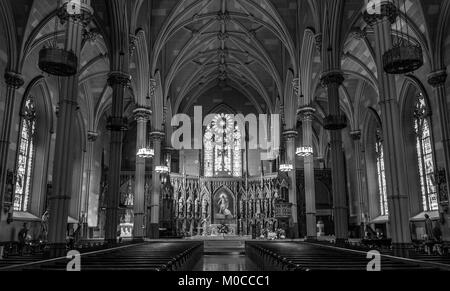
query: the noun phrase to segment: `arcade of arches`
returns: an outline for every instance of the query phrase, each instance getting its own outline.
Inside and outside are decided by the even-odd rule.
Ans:
[[[450,177],[450,125],[449,121],[450,81],[446,76],[450,63],[450,1],[408,0],[381,0],[381,13],[367,17],[365,0],[182,0],[178,1],[138,0],[1,0],[0,5],[0,71],[4,72],[4,81],[0,85],[0,243],[16,242],[20,231],[27,222],[29,239],[46,242],[55,255],[61,255],[68,233],[76,232],[77,240],[115,242],[118,236],[123,240],[169,239],[227,235],[255,239],[263,235],[289,239],[332,240],[338,243],[361,239],[373,233],[390,241],[392,249],[401,252],[428,235],[425,214],[440,228],[443,242],[450,240],[447,181]],[[424,65],[410,74],[388,75],[383,68],[383,54],[390,49],[395,37],[422,47]],[[68,77],[45,73],[39,65],[42,50],[52,47],[70,51],[77,56],[77,74]],[[279,145],[264,149],[248,149],[248,128],[239,125],[234,116],[279,116],[278,124],[267,118],[266,132],[259,130],[273,144],[278,132]],[[202,143],[202,149],[175,146],[173,136],[192,118],[192,143]],[[213,119],[199,126],[194,121],[195,107]],[[136,155],[139,149],[152,150],[151,158]],[[330,119],[345,126],[329,130]],[[78,10],[68,12],[67,2],[76,3]],[[298,147],[311,150],[302,156],[295,154]],[[282,166],[292,166],[292,171],[281,171]],[[173,123],[174,115],[185,121]],[[181,138],[190,145],[188,134]]]

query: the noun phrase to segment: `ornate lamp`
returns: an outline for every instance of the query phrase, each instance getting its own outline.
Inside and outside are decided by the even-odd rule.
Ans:
[[[169,173],[169,167],[165,165],[160,165],[155,167],[155,171],[160,174],[165,174]]]
[[[154,155],[154,150],[148,147],[141,147],[137,152],[137,156],[144,159],[149,159],[153,157]]]
[[[284,163],[286,164],[280,164],[279,169],[280,172],[289,172],[293,171],[293,165],[291,164]]]
[[[55,47],[44,47],[39,53],[39,59],[38,64],[40,69],[45,72],[52,75],[66,77],[75,75],[77,73],[78,63],[78,59],[74,52]]]
[[[419,69],[423,64],[423,54],[422,49],[420,45],[415,45],[408,42],[403,41],[397,44],[391,49],[386,52],[383,56],[383,66],[386,73],[391,74],[404,74],[412,72]]]
[[[309,146],[307,147],[301,147],[297,148],[296,153],[297,156],[301,157],[305,157],[313,155],[313,148]]]
[[[55,21],[55,26],[54,31],[55,35],[51,46],[42,48],[39,54],[38,66],[43,71],[49,74],[57,76],[66,77],[76,75],[78,68],[78,58],[75,53],[58,47],[57,41],[58,21]],[[78,0],[66,0],[58,10],[58,16],[63,24],[69,17],[76,17],[86,23],[90,22],[93,13],[92,8]]]
[[[393,40],[393,47],[383,54],[383,67],[386,73],[391,74],[404,74],[412,72],[420,68],[424,64],[422,47],[418,44],[413,44],[413,43],[409,34],[408,23],[408,19],[406,5],[406,0],[404,0],[405,25],[401,25],[396,24],[396,29],[399,31],[400,35],[406,35],[406,39],[400,36],[396,36]],[[398,0],[397,8],[393,3],[388,4],[392,20],[396,20],[399,14],[400,0]]]

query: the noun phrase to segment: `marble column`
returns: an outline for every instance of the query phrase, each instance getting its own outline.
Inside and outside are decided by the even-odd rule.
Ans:
[[[164,132],[160,131],[154,131],[150,133],[150,135],[153,142],[154,153],[152,175],[152,184],[153,184],[151,197],[150,201],[150,213],[149,238],[155,239],[159,239],[159,219],[160,201],[160,197],[161,185],[160,176],[155,170],[156,166],[161,165],[161,143],[165,136]]]
[[[145,226],[144,222],[145,208],[145,173],[146,159],[138,156],[136,158],[135,181],[134,201],[133,208],[134,213],[133,228],[133,241],[142,241],[145,236]],[[138,150],[147,146],[147,123],[151,115],[151,110],[144,107],[139,107],[134,110],[134,116],[137,122],[137,150]]]
[[[316,205],[315,198],[314,156],[315,155],[311,154],[304,157],[305,200],[306,204],[306,218],[307,240],[315,240],[317,237]],[[313,131],[312,127],[313,117],[316,110],[314,108],[306,106],[299,109],[299,113],[301,117],[303,134],[303,146],[309,148],[313,148]]]
[[[361,138],[361,130],[355,130],[350,133],[352,140],[353,138],[354,151],[354,155],[356,175],[356,195],[358,198],[358,205],[357,214],[358,212],[357,222],[360,226],[364,228],[366,223],[367,211],[366,207],[367,203],[366,195],[365,188],[366,190],[364,177],[365,173],[364,167],[362,161],[363,155],[362,151]],[[361,229],[362,233],[364,233],[364,229]]]
[[[20,74],[9,71],[6,71],[4,76],[6,85],[7,85],[6,92],[3,116],[0,140],[0,197],[1,209],[5,208],[2,206],[7,206],[12,208],[13,201],[5,201],[6,182],[8,167],[9,149],[11,141],[11,129],[15,104],[16,91],[24,85],[24,81],[22,76]],[[10,205],[5,205],[6,202]]]
[[[449,119],[448,115],[449,111],[448,109],[446,92],[445,83],[447,78],[447,74],[445,69],[431,73],[428,77],[428,82],[434,89],[435,97],[437,101],[438,105],[439,120],[440,126],[439,126],[441,133],[442,144],[444,151],[445,173],[445,181],[447,182],[447,189],[446,198],[450,197],[449,193],[450,187],[448,187],[448,183],[450,182],[450,136]]]
[[[91,188],[91,182],[92,184],[91,178],[93,169],[94,161],[94,148],[95,142],[98,137],[98,132],[89,131],[87,135],[88,139],[87,138],[86,161],[86,165],[85,190],[84,192],[82,213],[84,213],[84,217],[82,232],[82,237],[87,238],[88,236],[88,222],[89,204],[89,200]]]
[[[387,74],[383,69],[383,56],[385,52],[392,48],[391,29],[392,24],[396,21],[398,15],[398,11],[395,5],[388,1],[382,1],[380,9],[381,13],[369,15],[368,13],[364,13],[364,19],[369,25],[373,27],[375,35],[375,45],[376,63],[378,70],[378,77],[380,89],[380,102],[384,141],[383,143],[385,158],[386,184],[389,214],[389,219],[392,241],[392,246],[395,254],[402,256],[408,256],[408,250],[411,246],[411,237],[409,223],[409,200],[407,190],[406,170],[404,152],[401,136],[402,136],[399,105],[397,99],[396,82],[395,75]]]
[[[292,212],[291,215],[290,234],[291,238],[299,238],[298,217],[297,197],[296,186],[296,162],[295,164],[296,156],[296,151],[295,140],[298,134],[297,130],[287,130],[283,132],[283,136],[286,141],[286,163],[291,163],[294,169],[288,173],[289,178],[290,182],[289,187],[289,201],[292,205],[291,208]]]
[[[131,77],[128,73],[117,71],[112,71],[108,77],[108,84],[113,89],[112,106],[112,114],[108,119],[107,129],[111,131],[110,144],[109,171],[108,172],[108,186],[106,196],[106,210],[105,233],[105,241],[109,244],[116,244],[119,230],[119,216],[118,216],[120,193],[120,177],[122,154],[122,147],[123,133],[127,128],[127,120],[123,117],[124,107],[124,98],[131,81]]]
[[[72,190],[73,162],[71,154],[73,150],[73,127],[77,118],[78,83],[79,75],[77,74],[71,77],[61,78],[62,83],[60,88],[58,121],[56,135],[54,160],[53,169],[52,195],[48,196],[49,204],[48,250],[47,255],[51,257],[58,257],[66,255],[66,241],[67,223]],[[65,49],[74,52],[79,58],[80,56],[82,41],[82,29],[89,23],[93,13],[92,9],[89,5],[91,1],[82,1],[83,4],[79,14],[69,14],[64,6],[59,12],[58,15],[60,19],[66,22],[66,38]]]
[[[334,228],[337,244],[341,244],[348,240],[348,204],[346,192],[345,177],[346,168],[345,167],[341,129],[332,129],[330,133],[331,159],[332,177],[333,207]],[[327,88],[329,111],[328,122],[335,124],[343,123],[346,117],[341,114],[339,96],[339,88],[345,80],[341,71],[329,71],[323,73],[321,79],[323,86]]]

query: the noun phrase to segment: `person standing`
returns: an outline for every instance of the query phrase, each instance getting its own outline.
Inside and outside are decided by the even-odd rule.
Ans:
[[[23,255],[24,249],[26,245],[27,235],[28,237],[28,232],[27,223],[25,223],[24,222],[23,227],[19,232],[18,234],[19,246],[18,251],[20,255]]]

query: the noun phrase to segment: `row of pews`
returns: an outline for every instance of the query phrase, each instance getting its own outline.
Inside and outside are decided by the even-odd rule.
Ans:
[[[127,245],[109,249],[85,253],[80,256],[80,271],[179,271],[191,270],[200,258],[203,252],[203,243],[195,242],[154,242],[131,245]],[[66,271],[69,259],[62,258],[57,260],[43,261],[15,267],[9,270],[46,271]]]
[[[246,242],[246,255],[258,265],[259,271],[358,271],[367,271],[367,266],[371,259],[367,259],[364,252],[352,251],[354,252],[343,251],[335,248],[307,243],[297,242]],[[413,261],[406,261],[381,257],[381,271],[394,271],[437,270],[437,268],[423,265]]]

